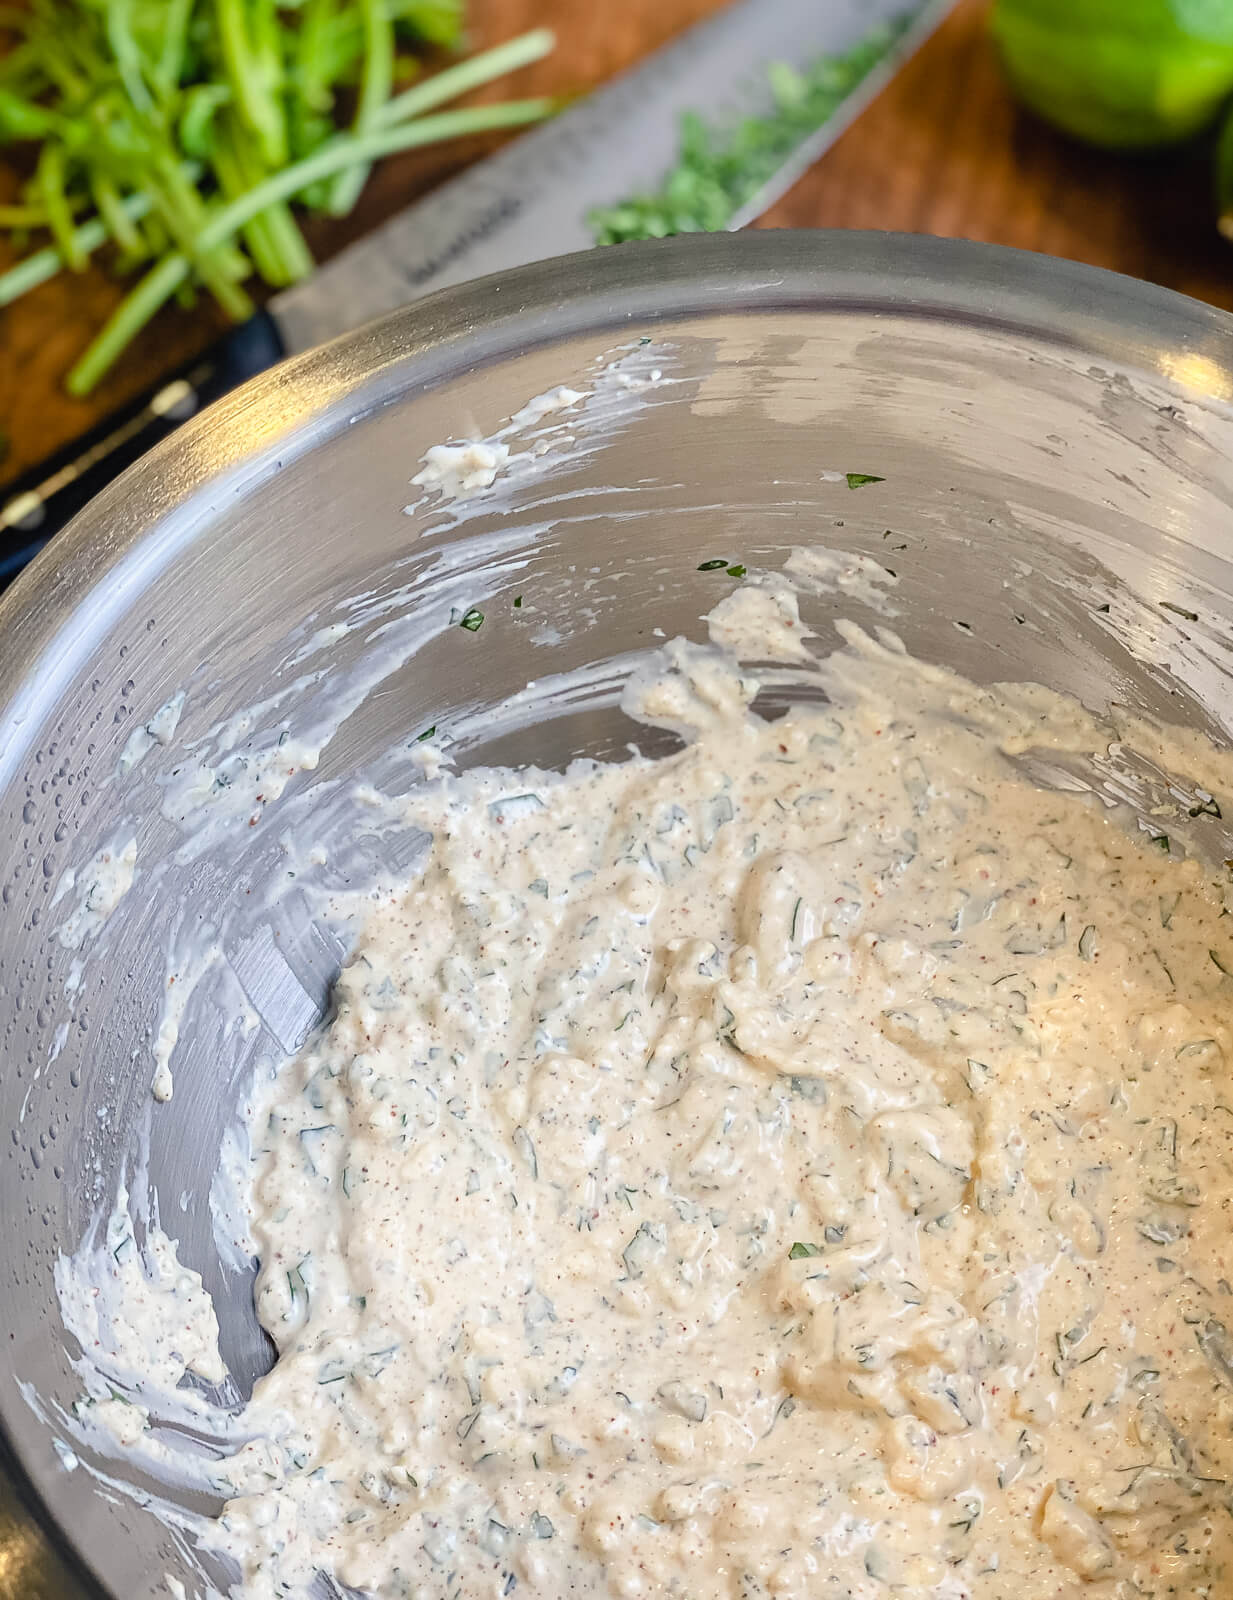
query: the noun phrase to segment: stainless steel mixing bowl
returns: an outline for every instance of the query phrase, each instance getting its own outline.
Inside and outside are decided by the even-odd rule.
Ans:
[[[1228,739],[1233,598],[1233,326],[1226,316],[1149,286],[1065,263],[951,241],[855,234],[756,234],[599,251],[447,292],[262,378],[189,425],[96,501],[0,603],[0,1106],[0,1419],[64,1557],[118,1600],[166,1594],[165,1573],[198,1592],[185,1544],[133,1496],[100,1490],[88,1467],[131,1479],[123,1462],[67,1464],[46,1420],[80,1391],[51,1281],[57,1253],[74,1249],[145,1135],[150,1159],[134,1180],[219,1300],[225,1352],[242,1390],[269,1359],[251,1310],[248,1265],[220,1256],[206,1207],[222,1137],[252,1064],[281,1058],[318,1016],[340,950],[288,873],[353,884],[398,864],[405,841],[374,826],[352,780],[373,773],[391,790],[418,780],[416,737],[432,724],[460,762],[562,762],[579,753],[618,757],[638,731],[615,703],[632,655],[664,633],[703,637],[702,615],[733,582],[714,561],[776,569],[794,544],[858,550],[895,572],[893,623],[912,651],[981,679],[1032,678],[1101,704],[1111,697]],[[591,397],[507,432],[514,460],[492,489],[459,501],[409,486],[430,444],[491,435],[532,397],[563,383]],[[66,929],[90,858],[130,836],[136,839],[136,881],[108,921]],[[170,1103],[152,1100],[153,1052],[167,986],[212,941],[222,953],[184,1007]],[[320,765],[294,775],[280,799],[243,791],[245,761],[303,737],[322,746]],[[880,625],[855,593],[806,596],[804,611],[825,650],[838,614]],[[37,1581],[39,1532],[27,1518],[9,1540],[9,1569]],[[184,710],[168,743],[132,738],[182,688]],[[215,809],[176,783],[188,769],[211,778]],[[1202,816],[1201,849],[1233,855],[1217,821]],[[306,847],[332,829],[324,866]],[[470,607],[485,613],[478,631],[455,625]],[[847,472],[878,479],[852,490]]]

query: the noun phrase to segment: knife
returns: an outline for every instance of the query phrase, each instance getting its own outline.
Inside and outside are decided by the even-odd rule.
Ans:
[[[301,352],[438,288],[592,245],[588,211],[656,188],[677,159],[681,115],[701,108],[720,127],[772,109],[769,68],[781,61],[803,68],[822,56],[851,49],[876,24],[907,21],[895,44],[822,126],[788,154],[774,175],[729,222],[738,229],[769,207],[856,117],[951,8],[950,0],[737,0],[594,93],[411,205],[299,283],[275,295],[263,310],[170,380],[18,480],[0,507],[0,586],[7,582],[95,493],[189,415],[285,356]]]

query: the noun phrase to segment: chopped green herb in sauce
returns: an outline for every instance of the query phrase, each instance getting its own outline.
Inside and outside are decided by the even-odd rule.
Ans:
[[[1233,1004],[1217,870],[1073,794],[1037,788],[1004,757],[1080,725],[1070,703],[973,686],[857,634],[817,669],[817,699],[768,721],[749,711],[759,685],[714,650],[676,644],[632,707],[695,731],[672,756],[542,771],[477,771],[418,786],[402,800],[407,824],[432,841],[414,880],[370,898],[327,1025],[263,1090],[251,1118],[260,1315],[281,1353],[235,1430],[257,1446],[222,1457],[228,1507],[218,1535],[257,1594],[303,1599],[319,1573],[373,1595],[668,1595],[699,1600],[878,1600],[884,1595],[979,1600],[1220,1600],[1233,1582],[1233,1356],[1228,1217],[1233,1198]],[[727,624],[742,601],[767,630],[766,586],[721,587]],[[116,1234],[114,1270],[146,1281],[136,1246]]]

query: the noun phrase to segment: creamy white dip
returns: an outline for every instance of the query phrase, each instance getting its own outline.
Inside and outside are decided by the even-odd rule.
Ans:
[[[432,837],[422,874],[372,907],[323,1034],[281,1073],[255,1117],[252,1231],[262,1258],[257,1307],[280,1352],[243,1418],[255,1440],[213,1475],[230,1493],[218,1540],[242,1565],[251,1600],[306,1593],[318,1572],[390,1600],[502,1595],[873,1598],[1215,1597],[1233,1586],[1233,1291],[1233,1089],[1229,1084],[1233,926],[1207,873],[1164,838],[1132,833],[1091,798],[1034,788],[1005,752],[1068,739],[1084,715],[1042,693],[1001,700],[858,638],[822,671],[829,699],[768,724],[747,709],[756,685],[711,654],[678,650],[673,670],[641,694],[646,716],[693,732],[679,755],[616,766],[440,778],[411,796],[408,815]]]

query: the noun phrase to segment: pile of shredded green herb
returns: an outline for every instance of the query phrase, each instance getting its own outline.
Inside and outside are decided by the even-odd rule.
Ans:
[[[540,29],[414,83],[425,51],[458,46],[462,0],[29,0],[28,5],[0,8],[0,35],[10,42],[0,59],[0,144],[29,154],[29,178],[17,205],[0,206],[0,224],[19,250],[42,230],[51,238],[0,276],[0,306],[64,269],[81,271],[94,251],[108,245],[117,271],[142,275],[68,375],[70,392],[86,394],[165,301],[207,291],[238,322],[254,310],[245,282],[255,275],[278,288],[306,275],[314,265],[299,224],[302,214],[345,214],[356,203],[373,161],[390,153],[466,134],[527,124],[549,113],[550,102],[531,99],[450,111],[437,109],[460,94],[546,54],[554,40]]]
[[[694,112],[683,116],[678,164],[655,193],[591,211],[588,219],[597,243],[607,244],[686,233],[721,231],[780,169],[786,159],[818,130],[896,43],[912,18],[908,17],[874,28],[848,52],[822,57],[802,72],[780,63],[769,72],[774,108],[767,116],[747,118],[730,131],[715,127]]]

